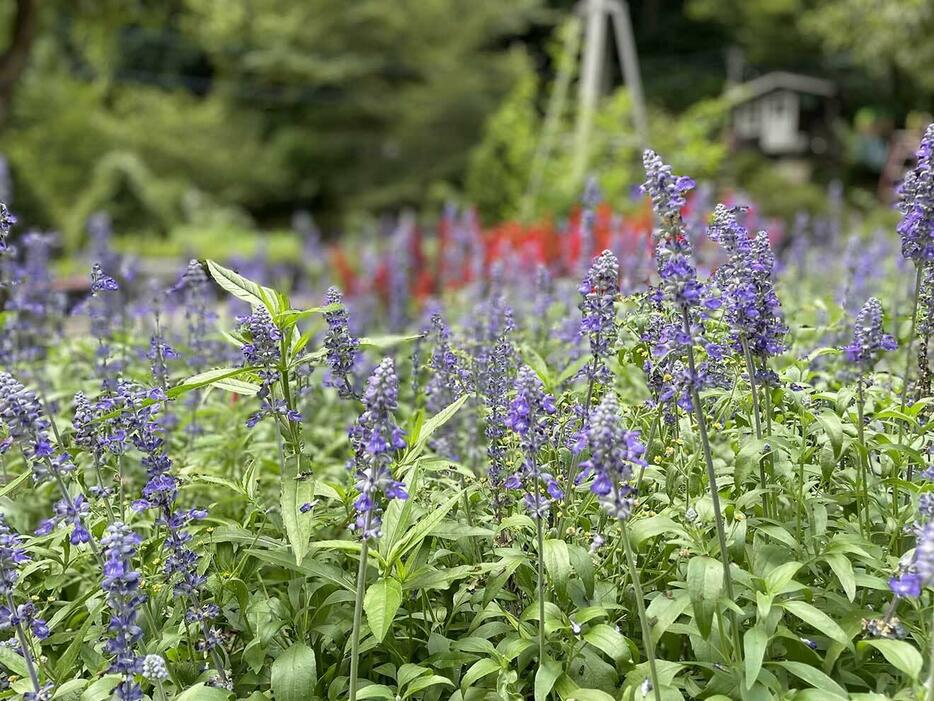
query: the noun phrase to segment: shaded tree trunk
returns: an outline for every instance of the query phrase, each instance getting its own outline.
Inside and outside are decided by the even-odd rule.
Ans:
[[[26,66],[35,35],[38,16],[37,0],[16,0],[16,10],[9,45],[0,57],[0,128],[4,125],[8,117],[15,87]]]

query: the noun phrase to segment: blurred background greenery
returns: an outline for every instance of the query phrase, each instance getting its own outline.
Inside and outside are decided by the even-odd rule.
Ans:
[[[140,250],[157,250],[199,237],[220,241],[234,231],[286,229],[295,210],[310,210],[328,236],[353,227],[362,218],[407,207],[437,211],[448,200],[476,203],[485,222],[518,217],[554,76],[563,59],[560,42],[576,3],[558,0],[1,0],[0,5],[0,151],[7,161],[14,209],[26,225],[60,230],[71,245],[79,245],[89,214],[106,208],[119,232],[132,237]],[[934,90],[934,5],[928,0],[632,0],[630,7],[650,117],[650,143],[682,171],[728,184],[739,180],[766,211],[791,217],[797,209],[823,207],[825,184],[835,177],[868,206],[874,203],[880,163],[863,155],[864,136],[882,139],[932,106]],[[789,185],[756,153],[732,153],[724,136],[729,113],[723,96],[732,57],[740,55],[745,78],[779,69],[832,79],[839,91],[835,128],[844,149],[817,165],[810,180]],[[625,200],[637,177],[639,146],[628,125],[631,105],[615,63],[608,61],[589,160],[611,202]],[[538,215],[565,213],[580,192],[569,167],[574,100],[560,117],[558,145],[546,168]]]

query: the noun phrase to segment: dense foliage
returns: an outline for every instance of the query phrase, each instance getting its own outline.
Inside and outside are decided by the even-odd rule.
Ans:
[[[929,482],[930,333],[934,327],[934,275],[931,271],[932,126],[900,193],[899,259],[893,232],[839,251],[839,221],[821,223],[830,246],[806,250],[793,241],[780,263],[743,206],[720,204],[702,217],[684,207],[696,184],[646,151],[643,191],[654,209],[654,272],[643,275],[642,259],[593,250],[598,187],[589,183],[578,225],[581,267],[576,281],[530,265],[521,248],[505,253],[469,286],[426,306],[408,335],[361,335],[353,317],[363,315],[379,330],[414,304],[393,276],[385,315],[331,286],[311,308],[213,261],[192,261],[169,289],[143,278],[106,244],[106,221],[99,221],[87,297],[69,314],[48,272],[48,238],[32,233],[12,245],[15,219],[0,208],[5,304],[0,403],[2,465],[0,555],[1,698],[50,699],[447,699],[912,699],[934,675],[930,585],[934,582],[934,540]],[[914,266],[917,283],[906,296],[901,264]],[[828,288],[828,269],[848,274],[838,289]],[[292,294],[307,297],[311,280],[298,280]]]

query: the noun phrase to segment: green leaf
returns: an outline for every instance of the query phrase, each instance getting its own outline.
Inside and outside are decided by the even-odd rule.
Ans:
[[[238,368],[222,368],[209,370],[189,377],[167,391],[166,394],[170,399],[174,399],[187,393],[208,386],[218,386],[225,385],[225,388],[231,386],[230,381],[238,378],[252,369],[240,367]],[[259,387],[253,383],[243,382],[246,387],[254,386],[258,392]]]
[[[261,286],[231,270],[220,265],[211,260],[206,260],[207,266],[212,277],[220,287],[236,298],[253,306],[264,305],[272,316],[277,315],[280,311],[278,296],[274,290]]]
[[[271,669],[271,688],[277,701],[302,701],[307,698],[314,688],[316,681],[316,658],[313,650],[302,642],[294,642],[290,647],[276,658]]]
[[[423,336],[420,334],[412,335],[386,335],[375,337],[362,337],[358,339],[360,347],[382,350],[419,339]]]
[[[0,664],[21,677],[27,677],[28,671],[25,660],[22,656],[11,649],[7,647],[0,647]]]
[[[880,651],[888,662],[913,680],[917,681],[921,673],[923,665],[923,658],[917,649],[906,641],[882,639],[872,639],[859,642],[862,645],[870,646]]]
[[[565,382],[578,375],[583,368],[592,362],[592,357],[588,354],[584,354],[565,368],[554,380],[554,387],[559,387]]]
[[[81,701],[103,701],[110,698],[112,690],[121,682],[121,675],[113,674],[108,674],[95,681],[84,691],[80,697]]]
[[[812,605],[800,600],[793,600],[780,602],[782,608],[832,639],[844,645],[848,644],[849,638],[840,626],[824,613]]]
[[[348,591],[355,591],[355,584],[348,579],[343,571],[332,565],[322,562],[316,562],[313,558],[307,557],[300,564],[296,564],[293,554],[286,550],[267,550],[256,548],[251,548],[246,551],[251,555],[267,563],[294,571],[309,577],[321,578],[334,584]]]
[[[824,558],[840,582],[845,593],[850,602],[854,601],[856,590],[856,582],[853,567],[850,561],[845,555],[838,553],[831,553],[824,556]]]
[[[631,652],[625,637],[612,626],[605,624],[597,624],[590,628],[583,636],[584,640],[608,656],[618,664],[631,660]]]
[[[72,679],[63,683],[57,687],[52,698],[56,701],[79,701],[83,691],[89,684],[89,680],[79,679]]]
[[[297,564],[301,563],[308,552],[310,539],[314,529],[314,520],[310,514],[300,512],[302,505],[314,501],[315,495],[315,479],[299,479],[299,466],[296,460],[289,459],[284,466],[286,473],[281,475],[280,498],[280,509],[288,540]]]
[[[843,435],[843,427],[840,417],[835,413],[828,411],[824,411],[816,417],[824,432],[828,437],[834,452],[834,457],[839,459],[842,453]]]
[[[560,664],[546,656],[543,663],[540,664],[535,676],[534,687],[534,701],[546,701],[547,698],[555,683],[562,673],[562,669]]]
[[[200,683],[191,687],[175,697],[175,701],[226,701],[230,696],[230,692],[220,688],[207,686],[206,684]]]
[[[554,387],[554,379],[551,374],[544,359],[532,348],[525,346],[521,350],[523,360],[536,374],[542,382],[546,391],[551,392]]]
[[[782,668],[814,687],[840,698],[847,699],[848,695],[845,689],[844,689],[831,678],[816,668],[801,662],[789,661],[781,661],[775,662],[769,661],[768,665]]]
[[[94,604],[82,626],[74,636],[68,647],[58,660],[55,669],[55,676],[58,678],[63,678],[71,672],[71,668],[78,656],[85,641],[85,637],[92,626],[96,623],[96,619],[98,612],[102,610],[105,605],[103,601],[99,601]]]
[[[705,639],[709,638],[713,616],[717,609],[723,586],[723,567],[721,563],[708,557],[698,556],[690,560],[687,570],[687,585],[694,613],[694,620],[701,634]]]
[[[411,439],[412,445],[403,459],[404,464],[410,462],[423,451],[426,444],[430,436],[450,420],[460,409],[468,399],[468,395],[462,395],[462,396],[440,411],[422,424],[419,434]]]
[[[593,559],[589,552],[584,548],[578,545],[568,545],[568,551],[573,569],[577,574],[584,586],[586,595],[592,598],[594,591],[595,579],[595,575]]]
[[[382,642],[391,627],[394,618],[402,600],[402,591],[401,586],[397,580],[390,578],[382,578],[367,589],[364,600],[364,609],[371,632],[377,641]]]
[[[751,690],[758,678],[762,665],[769,640],[769,636],[760,624],[746,631],[743,638],[745,665],[745,682],[747,690]]]
[[[336,302],[326,305],[317,307],[309,308],[303,310],[289,309],[282,311],[275,315],[274,322],[281,328],[286,328],[295,324],[299,321],[308,317],[337,311],[344,306]]]
[[[405,533],[392,548],[387,559],[390,564],[394,563],[401,558],[411,549],[419,545],[446,516],[461,498],[462,491],[458,491],[439,507],[432,510],[429,514],[418,521],[409,529]]]
[[[465,691],[478,681],[485,676],[494,672],[498,672],[502,667],[500,663],[496,660],[488,658],[482,658],[473,664],[467,671],[462,678],[460,688]]]
[[[754,439],[746,441],[735,457],[734,481],[738,490],[752,473],[758,475],[759,471],[758,465],[763,458],[765,445],[769,445],[769,441],[765,439]]]
[[[549,539],[543,542],[543,561],[546,570],[559,595],[565,596],[567,592],[567,585],[571,570],[569,554],[567,545],[563,540]]]
[[[802,567],[802,563],[795,561],[790,561],[782,564],[770,571],[765,578],[766,590],[771,594],[778,594],[794,577],[798,570]]]
[[[417,678],[408,685],[402,698],[409,698],[414,694],[426,688],[440,684],[447,685],[453,687],[454,683],[448,678],[438,675],[431,675],[427,676],[422,676]]]
[[[14,478],[12,481],[0,488],[0,498],[7,496],[28,480],[32,475],[31,471],[27,471]]]
[[[670,533],[681,534],[682,530],[680,526],[674,522],[671,518],[661,515],[657,515],[644,519],[637,520],[631,524],[630,533],[633,547],[638,548],[644,541],[657,536],[663,533]]]
[[[392,701],[397,697],[394,691],[385,685],[377,684],[371,684],[358,690],[357,695],[357,699],[372,699],[377,698]]]
[[[431,670],[423,666],[411,663],[406,663],[400,667],[396,676],[398,685],[400,689],[406,686],[413,680],[425,674],[430,674]]]

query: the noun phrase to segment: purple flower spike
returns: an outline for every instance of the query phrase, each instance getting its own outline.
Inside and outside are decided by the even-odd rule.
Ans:
[[[634,468],[645,466],[644,454],[645,449],[637,432],[624,430],[619,414],[619,405],[615,394],[610,391],[593,411],[586,436],[586,442],[591,456],[581,467],[595,476],[590,490],[596,494],[601,504],[610,516],[621,520],[629,518],[635,499],[635,489],[631,484]]]
[[[855,320],[853,338],[850,344],[843,349],[844,355],[847,361],[859,367],[862,373],[869,373],[877,363],[883,352],[893,350],[897,347],[897,343],[891,335],[883,333],[883,311],[881,303],[874,296],[866,301]]]
[[[391,358],[385,358],[377,367],[369,379],[363,398],[365,409],[349,431],[350,438],[354,451],[353,465],[356,472],[356,484],[359,494],[354,503],[357,515],[353,529],[357,531],[363,540],[379,538],[383,500],[407,499],[408,495],[403,484],[393,478],[391,471],[394,451],[403,449],[406,445],[401,431],[394,421],[393,413],[398,405],[398,378]]]
[[[903,257],[919,263],[934,261],[934,123],[927,127],[917,152],[917,163],[914,169],[908,171],[898,191],[898,201],[896,206],[902,216],[896,229],[901,237]]]

